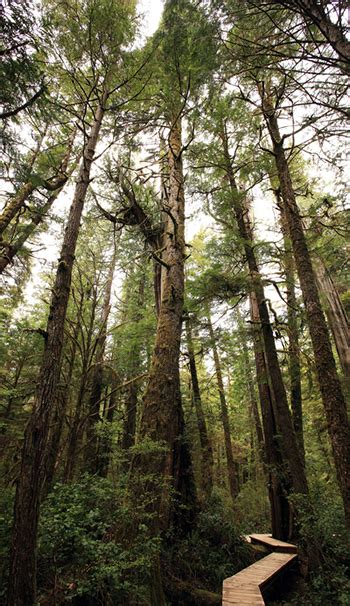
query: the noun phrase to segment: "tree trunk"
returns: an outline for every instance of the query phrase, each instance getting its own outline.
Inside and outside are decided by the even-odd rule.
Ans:
[[[97,473],[99,468],[98,453],[99,453],[98,438],[96,431],[97,425],[101,418],[100,414],[102,390],[103,386],[103,370],[106,344],[107,334],[107,325],[110,309],[111,294],[116,262],[116,249],[114,244],[114,249],[109,269],[105,290],[101,316],[101,324],[100,333],[97,340],[94,367],[91,382],[91,390],[88,408],[88,415],[86,427],[85,468],[92,473]]]
[[[346,38],[345,33],[346,27],[344,24],[344,29],[337,23],[333,23],[330,17],[325,10],[323,5],[326,4],[332,5],[332,2],[316,2],[313,0],[300,0],[297,2],[290,0],[280,0],[279,4],[289,7],[292,10],[300,13],[304,19],[308,28],[312,24],[316,25],[319,30],[337,54],[341,62],[339,65],[343,72],[348,74],[350,71],[350,43]]]
[[[36,187],[30,180],[21,186],[19,190],[12,196],[10,198],[0,216],[0,243],[3,244],[1,236],[12,220],[21,209],[26,201],[36,188]],[[48,126],[46,125],[43,132],[39,138],[36,146],[31,156],[29,163],[29,169],[31,172],[33,168],[48,130]]]
[[[208,434],[207,425],[203,409],[200,389],[198,379],[194,348],[192,335],[191,320],[187,315],[186,324],[186,329],[187,345],[192,388],[192,397],[196,415],[199,436],[201,448],[201,470],[202,486],[204,495],[207,499],[211,494],[213,486],[213,465],[214,467],[212,444]]]
[[[308,490],[306,475],[294,430],[286,393],[278,358],[263,287],[255,254],[252,230],[247,209],[244,207],[245,193],[238,190],[235,179],[229,152],[226,128],[224,128],[222,134],[223,149],[226,163],[226,170],[229,182],[233,209],[243,243],[247,262],[252,282],[252,287],[256,296],[259,312],[264,347],[273,396],[274,413],[278,430],[282,438],[283,452],[291,474],[293,488],[296,493],[307,494]]]
[[[220,401],[221,419],[223,426],[227,467],[228,478],[230,494],[233,502],[234,502],[238,494],[238,480],[236,471],[236,467],[233,455],[229,417],[226,399],[221,366],[221,362],[216,344],[215,336],[209,311],[208,309],[206,312],[210,341],[214,359],[215,370],[218,387]]]
[[[321,258],[318,257],[313,259],[313,264],[315,271],[316,280],[319,290],[321,298],[325,298],[325,310],[329,326],[331,330],[341,366],[345,376],[350,377],[350,327],[348,317],[340,299],[339,294],[330,274]]]
[[[99,477],[107,477],[110,463],[110,457],[112,450],[112,439],[110,433],[104,433],[99,444],[98,462],[99,464],[98,471]],[[105,412],[104,419],[109,426],[110,427],[113,421],[115,411],[117,404],[117,382],[115,374],[113,373],[111,384],[111,390]]]
[[[273,396],[270,389],[268,377],[268,369],[266,364],[263,345],[261,337],[261,325],[258,305],[256,296],[253,291],[250,295],[250,309],[252,325],[252,333],[257,380],[264,432],[265,458],[266,472],[268,476],[268,491],[271,510],[271,524],[273,537],[283,540],[291,539],[291,523],[292,513],[287,498],[290,491],[290,486],[287,482],[288,472],[285,468],[274,412]]]
[[[250,358],[247,341],[247,332],[243,324],[242,317],[237,307],[237,316],[240,340],[244,361],[244,365],[247,383],[247,388],[249,396],[252,416],[254,423],[256,435],[258,443],[258,448],[261,462],[263,461],[265,449],[264,440],[264,436],[255,391]]]
[[[51,449],[48,458],[44,493],[49,491],[53,481],[57,459],[65,417],[70,395],[70,391],[76,355],[78,334],[80,329],[79,322],[83,310],[84,300],[84,295],[82,294],[79,301],[78,320],[76,323],[73,334],[72,345],[68,366],[67,378],[65,382],[64,389],[57,395],[62,401],[61,409],[57,408],[53,423],[51,443]]]
[[[303,430],[302,396],[301,379],[301,371],[298,320],[297,315],[297,305],[295,287],[295,263],[288,234],[288,225],[281,201],[280,191],[275,192],[278,207],[280,211],[281,225],[284,243],[283,263],[286,281],[287,311],[288,332],[289,346],[289,368],[290,390],[290,397],[293,423],[298,442],[304,466],[305,464],[305,454]]]
[[[345,401],[337,373],[327,326],[321,305],[310,255],[293,187],[289,168],[280,134],[275,110],[267,92],[261,85],[259,89],[262,100],[262,108],[271,139],[284,209],[304,302],[309,329],[315,357],[315,362],[319,385],[326,414],[329,435],[331,441],[338,481],[342,496],[347,527],[350,531],[350,428]]]
[[[72,270],[81,217],[90,179],[90,172],[103,117],[106,94],[97,110],[91,132],[85,145],[74,196],[67,223],[52,296],[47,328],[47,335],[34,409],[25,432],[20,472],[15,499],[13,533],[10,560],[10,568],[7,606],[32,606],[36,600],[36,568],[37,530],[43,486],[45,482],[51,435],[50,428],[60,403],[57,398],[57,389],[59,380],[64,334],[64,326],[70,290]]]
[[[141,363],[140,359],[141,351],[139,342],[135,343],[131,341],[128,353],[131,362],[129,366],[127,375],[130,382],[126,389],[125,408],[125,414],[123,427],[122,448],[127,451],[134,445],[135,441],[139,386],[132,379],[138,375]],[[140,311],[144,308],[145,288],[145,274],[143,273],[139,279],[136,302],[137,306],[137,311],[133,315],[132,320],[135,322],[140,322],[142,318]],[[136,294],[127,290],[125,300],[126,305],[125,314],[125,321],[129,316],[129,310],[130,306],[128,300]],[[127,455],[125,460],[130,461]],[[130,286],[131,284],[131,276],[130,278]]]
[[[75,469],[77,466],[77,451],[79,442],[82,444],[86,419],[83,413],[84,404],[88,383],[90,366],[94,348],[92,344],[95,323],[97,302],[98,298],[97,288],[94,288],[92,306],[87,330],[86,339],[81,339],[84,345],[82,352],[82,366],[80,376],[80,382],[77,400],[76,401],[73,420],[69,433],[67,441],[67,449],[65,469],[64,474],[64,478],[66,482],[70,481],[73,477]],[[82,320],[80,317],[78,323]]]
[[[12,220],[21,209],[26,201],[33,192],[35,191],[36,187],[34,183],[30,182],[25,183],[15,195],[11,197],[6,205],[4,210],[0,216],[0,237],[8,226]]]
[[[169,132],[167,198],[164,210],[167,219],[164,231],[162,259],[162,291],[155,342],[148,383],[144,396],[140,428],[140,441],[145,440],[151,441],[150,452],[135,455],[132,462],[132,476],[144,486],[144,490],[152,495],[152,511],[156,514],[153,523],[154,530],[167,529],[171,516],[170,490],[172,485],[176,490],[180,488],[182,463],[181,456],[187,450],[179,447],[183,442],[183,423],[180,390],[179,361],[182,323],[184,288],[184,262],[185,252],[184,229],[184,187],[183,180],[181,130],[180,120],[176,119]],[[159,446],[163,447],[160,453]]]

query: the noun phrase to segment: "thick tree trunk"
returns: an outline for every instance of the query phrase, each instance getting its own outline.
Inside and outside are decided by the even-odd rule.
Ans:
[[[47,327],[47,336],[34,408],[25,432],[20,475],[18,482],[15,500],[13,534],[10,561],[10,568],[7,606],[32,606],[36,600],[36,568],[37,530],[43,486],[45,481],[48,458],[51,447],[50,441],[51,435],[50,428],[60,403],[57,398],[57,389],[59,380],[64,334],[64,326],[70,290],[72,270],[81,217],[90,179],[90,173],[104,112],[105,97],[96,111],[95,121],[85,145],[74,196],[67,223],[51,301]]]
[[[210,496],[213,486],[213,465],[214,467],[212,444],[208,433],[206,420],[203,409],[201,395],[198,378],[192,334],[191,321],[189,317],[186,318],[186,333],[188,354],[192,388],[192,397],[195,410],[201,449],[201,476],[203,493],[206,498]]]
[[[179,361],[184,291],[184,256],[185,252],[184,229],[184,197],[183,172],[181,154],[181,127],[178,120],[172,127],[169,134],[168,169],[168,196],[166,210],[168,214],[163,243],[162,262],[165,264],[161,302],[159,312],[155,345],[149,375],[149,379],[143,399],[143,409],[140,428],[140,440],[151,440],[154,444],[154,451],[147,453],[135,455],[132,462],[132,477],[145,486],[144,490],[152,495],[153,502],[152,509],[155,514],[154,529],[167,528],[170,517],[170,487],[177,484],[177,480],[174,476],[174,462],[175,442],[180,439],[181,430]],[[159,446],[164,449],[159,453]]]
[[[238,481],[232,447],[230,424],[222,373],[221,362],[218,350],[216,344],[215,336],[209,311],[209,310],[206,311],[208,328],[211,346],[213,353],[216,376],[219,394],[221,415],[221,419],[223,427],[226,457],[227,461],[227,471],[230,494],[233,502],[234,502],[238,494]]]
[[[329,272],[321,258],[313,258],[313,264],[315,271],[315,275],[321,298],[325,298],[325,310],[329,326],[331,330],[341,366],[345,376],[350,377],[350,327],[348,318],[345,310],[343,306],[336,287]]]
[[[177,116],[171,126],[169,131],[167,197],[164,203],[164,211],[167,218],[163,236],[161,301],[159,310],[155,344],[149,374],[149,379],[143,399],[143,408],[140,426],[140,442],[145,441],[149,443],[148,451],[134,455],[131,467],[131,479],[137,499],[141,490],[149,502],[148,506],[153,515],[150,525],[150,532],[154,535],[168,528],[172,519],[179,525],[183,524],[180,516],[175,516],[171,501],[172,488],[178,493],[178,500],[193,509],[195,496],[192,492],[193,482],[188,448],[183,433],[183,418],[181,402],[179,363],[184,293],[184,266],[185,250],[184,227],[184,183],[182,161],[181,121]],[[165,601],[162,589],[159,562],[154,561],[152,587],[153,594],[152,605],[163,606]]]
[[[282,198],[290,238],[292,245],[300,284],[302,292],[314,354],[318,381],[326,414],[329,435],[331,441],[338,481],[343,500],[346,523],[350,530],[350,428],[345,401],[337,373],[327,326],[321,305],[310,255],[304,232],[303,226],[296,200],[288,164],[279,130],[276,112],[268,96],[268,92],[260,86],[260,93],[262,100],[262,108],[271,138]]]

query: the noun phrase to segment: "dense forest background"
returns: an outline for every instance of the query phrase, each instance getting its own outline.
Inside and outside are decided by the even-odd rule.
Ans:
[[[301,575],[288,603],[296,605],[350,605],[350,429],[347,406],[350,388],[350,304],[347,123],[350,63],[349,10],[347,1],[198,0],[165,0],[157,29],[150,33],[137,0],[5,0],[0,7],[0,103],[2,188],[0,222],[0,363],[0,601],[8,606],[221,604],[221,581],[250,564],[257,555],[244,539],[246,532],[270,532],[277,538],[298,543]]]

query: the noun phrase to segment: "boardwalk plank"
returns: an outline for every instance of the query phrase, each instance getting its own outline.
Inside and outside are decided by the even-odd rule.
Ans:
[[[259,544],[267,547],[271,549],[275,552],[284,553],[297,553],[297,547],[294,545],[274,538],[270,535],[266,534],[251,534],[250,537],[252,543]]]
[[[265,603],[261,591],[262,588],[284,569],[292,564],[297,558],[296,553],[284,553],[278,552],[269,554],[269,555],[236,574],[224,580],[223,585],[223,597],[222,606],[234,606],[238,605],[245,606],[264,606]]]

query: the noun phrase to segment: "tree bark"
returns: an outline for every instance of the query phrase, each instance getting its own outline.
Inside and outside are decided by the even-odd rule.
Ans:
[[[262,102],[262,109],[271,139],[284,209],[304,302],[313,349],[318,380],[328,425],[328,431],[332,447],[338,482],[342,496],[347,527],[350,529],[350,428],[345,401],[337,373],[327,326],[319,298],[314,272],[299,210],[297,204],[282,138],[280,134],[276,112],[268,92],[263,85],[259,85],[259,90]]]
[[[48,458],[51,447],[50,440],[52,436],[50,428],[60,403],[57,398],[57,389],[59,380],[64,336],[64,326],[70,290],[72,270],[81,217],[90,179],[90,173],[104,113],[104,105],[106,101],[106,93],[96,111],[95,118],[90,134],[85,144],[73,200],[67,223],[53,290],[47,327],[47,335],[34,409],[25,432],[20,472],[15,499],[13,533],[10,560],[10,567],[7,606],[32,606],[36,600],[37,530],[43,486],[45,481]]]
[[[96,311],[98,296],[97,289],[95,286],[93,289],[91,309],[89,321],[86,331],[86,339],[81,334],[81,342],[84,343],[82,350],[82,365],[80,375],[80,381],[77,399],[76,400],[74,414],[67,441],[67,450],[64,474],[64,478],[66,482],[72,480],[77,464],[77,451],[79,443],[83,443],[84,429],[86,418],[86,414],[84,417],[84,406],[85,398],[88,386],[88,381],[94,349],[93,339],[96,315]],[[82,323],[81,323],[79,327],[82,332]],[[78,323],[83,319],[80,317]],[[82,284],[80,288],[84,288]]]
[[[181,482],[180,473],[182,467],[181,458],[183,451],[180,446],[183,441],[183,423],[180,390],[179,361],[184,293],[184,263],[185,251],[184,228],[184,186],[182,160],[181,123],[178,117],[170,127],[168,157],[167,201],[164,209],[167,219],[163,238],[162,269],[163,273],[161,302],[159,311],[155,344],[149,375],[149,379],[143,399],[143,409],[140,426],[140,441],[151,441],[149,452],[137,454],[133,457],[131,475],[137,486],[142,486],[143,491],[152,496],[151,512],[155,514],[152,525],[155,532],[168,527],[171,517],[171,487],[178,491]]]

